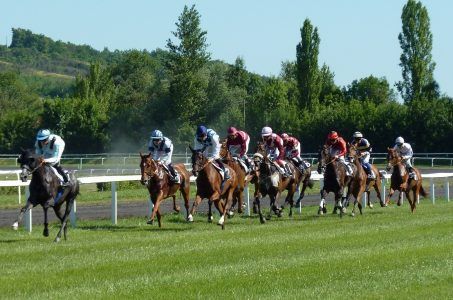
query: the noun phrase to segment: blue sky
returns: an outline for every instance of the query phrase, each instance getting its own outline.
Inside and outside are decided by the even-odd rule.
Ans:
[[[195,4],[201,15],[201,27],[208,32],[207,38],[212,58],[231,63],[239,56],[244,58],[247,70],[264,75],[279,75],[282,61],[295,60],[296,45],[300,40],[300,30],[306,17],[318,28],[321,39],[319,61],[320,65],[326,63],[335,74],[335,83],[341,86],[348,85],[354,80],[371,75],[387,78],[391,85],[402,79],[399,59],[401,52],[397,36],[401,30],[401,13],[406,0],[342,0],[335,1],[319,0],[239,1],[235,0],[223,1],[204,0],[196,1],[167,0],[163,1],[146,1],[130,0],[126,1],[86,0],[72,1],[58,0],[16,0],[2,3],[2,13],[0,17],[0,42],[11,41],[11,28],[26,28],[56,40],[69,41],[76,44],[87,44],[99,50],[107,47],[112,50],[165,48],[166,40],[173,37],[171,33],[176,28],[175,24],[185,5]],[[434,75],[444,93],[453,96],[453,78],[450,74],[453,69],[453,40],[451,33],[453,26],[453,0],[423,0],[423,5],[427,7],[431,22],[431,31],[434,37],[432,55],[437,65]]]

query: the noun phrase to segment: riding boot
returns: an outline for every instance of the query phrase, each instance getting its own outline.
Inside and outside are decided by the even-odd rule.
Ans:
[[[284,169],[285,172],[284,177],[290,177],[292,176],[292,172],[288,164],[285,164],[283,169]]]
[[[58,163],[53,166],[58,172],[62,177],[63,179],[63,183],[60,185],[64,187],[69,185],[69,180],[67,175],[64,171],[59,163]]]
[[[368,164],[364,164],[363,166],[367,174],[367,178],[370,180],[376,179],[376,177],[373,171],[372,170],[371,166],[368,162]]]
[[[172,165],[171,163],[167,165],[168,169],[170,173],[170,180],[175,183],[180,183],[180,175],[179,177],[176,171]]]
[[[412,179],[417,180],[417,177],[414,169],[412,166],[408,168],[409,176],[409,178],[414,178]]]
[[[217,164],[219,165],[222,170],[224,175],[224,179],[225,181],[229,179],[230,179],[230,177],[229,170],[228,170],[220,159],[216,159]]]

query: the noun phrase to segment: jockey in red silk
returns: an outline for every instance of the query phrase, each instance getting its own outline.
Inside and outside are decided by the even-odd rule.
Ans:
[[[233,157],[237,157],[245,162],[245,163],[249,169],[251,165],[247,155],[250,139],[249,135],[245,131],[238,130],[234,127],[229,127],[227,131],[228,136],[227,139],[226,147]]]
[[[291,171],[284,160],[285,154],[282,138],[278,135],[272,132],[271,128],[267,126],[263,128],[261,133],[265,148],[268,155],[274,161],[281,167],[282,167],[285,172],[280,172],[287,177],[292,175]]]
[[[346,168],[348,174],[346,175],[351,176],[352,174],[352,169],[348,163],[346,162],[344,157],[346,153],[347,149],[346,147],[346,143],[342,137],[340,137],[336,131],[331,131],[328,135],[327,139],[325,144],[329,147],[329,151],[331,156],[340,161]]]
[[[286,158],[292,160],[296,165],[296,166],[300,168],[304,168],[305,166],[304,162],[300,156],[301,152],[301,148],[299,140],[297,138],[290,136],[286,133],[281,133],[281,137],[283,141],[284,148]]]

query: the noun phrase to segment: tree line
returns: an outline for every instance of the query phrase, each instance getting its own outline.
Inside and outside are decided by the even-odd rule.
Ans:
[[[370,76],[352,81],[348,86],[340,87],[335,84],[333,71],[326,64],[318,65],[319,47],[321,40],[317,27],[307,18],[300,29],[300,41],[295,47],[295,60],[282,62],[281,75],[266,77],[247,71],[244,60],[239,56],[233,64],[212,60],[208,49],[207,32],[200,27],[201,16],[194,6],[185,6],[178,20],[172,37],[167,40],[166,49],[117,51],[97,51],[88,46],[79,46],[50,39],[23,29],[13,29],[13,38],[10,47],[0,46],[0,153],[17,153],[21,147],[32,147],[37,128],[47,127],[65,139],[67,153],[124,152],[144,150],[151,130],[158,128],[173,140],[177,151],[184,151],[187,144],[192,143],[196,125],[203,124],[214,129],[222,136],[226,136],[226,128],[232,125],[251,134],[252,143],[258,140],[262,126],[270,126],[277,132],[287,132],[301,139],[303,151],[314,153],[323,142],[328,132],[336,130],[349,141],[353,132],[359,130],[371,141],[374,151],[384,152],[399,134],[412,144],[415,152],[451,152],[453,148],[453,100],[442,92],[433,75],[435,64],[431,57],[432,41],[428,12],[419,1],[409,0],[402,9],[402,29],[398,38],[402,51],[400,62],[403,81],[396,83],[396,92],[385,77]],[[36,75],[31,68],[73,77],[66,78]],[[398,102],[398,92],[404,102]]]

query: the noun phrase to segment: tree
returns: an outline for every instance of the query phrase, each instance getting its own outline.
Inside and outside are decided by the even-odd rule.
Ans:
[[[297,79],[300,92],[300,106],[304,108],[316,106],[319,101],[319,96],[321,88],[319,80],[318,59],[320,39],[318,33],[318,29],[313,27],[309,19],[306,19],[301,30],[301,41],[296,48]]]
[[[202,111],[207,102],[206,89],[208,84],[206,76],[203,76],[202,71],[206,64],[210,60],[210,55],[207,51],[206,34],[208,33],[200,28],[200,15],[194,5],[189,9],[186,5],[176,24],[177,29],[173,34],[179,41],[179,45],[168,39],[167,46],[169,53],[166,65],[170,76],[170,92],[173,115],[173,118],[191,126],[205,121],[205,117]]]
[[[384,104],[390,101],[396,101],[396,96],[394,92],[390,87],[388,81],[384,78],[377,78],[371,75],[363,79],[358,80],[354,80],[344,91],[345,98],[348,100],[356,99],[362,101],[370,100],[376,104]]]
[[[402,31],[398,37],[402,51],[399,64],[402,68],[402,74],[403,80],[397,83],[397,87],[403,98],[406,104],[414,100],[422,99],[434,94],[429,87],[435,87],[433,75],[435,64],[432,60],[431,49],[432,51],[432,41],[433,37],[430,31],[430,22],[427,10],[420,2],[413,0],[409,0],[403,8],[402,17]]]

